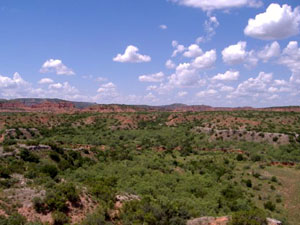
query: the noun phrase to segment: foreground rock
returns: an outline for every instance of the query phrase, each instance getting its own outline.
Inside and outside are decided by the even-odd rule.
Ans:
[[[187,223],[187,225],[227,225],[230,220],[230,217],[226,217],[221,217],[217,218],[213,217],[205,217],[197,218],[192,220],[188,220]]]
[[[282,225],[282,222],[274,219],[268,218],[267,217],[267,221],[268,225]]]
[[[203,217],[190,220],[187,221],[187,225],[226,225],[230,222],[230,218],[229,216],[226,216],[222,217],[217,217],[219,218],[213,217]],[[281,225],[283,224],[279,221],[274,219],[268,218],[267,219],[267,225]]]

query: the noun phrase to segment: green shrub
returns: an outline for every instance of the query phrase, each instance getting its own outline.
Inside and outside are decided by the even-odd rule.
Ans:
[[[251,155],[251,160],[255,162],[261,161],[261,156],[259,155],[253,155],[252,157]]]
[[[273,176],[272,175],[271,181],[277,183],[278,182],[277,177]]]
[[[126,203],[123,210],[121,214],[121,218],[124,225],[129,225],[133,224],[133,220],[137,224],[151,224],[156,225],[154,224],[165,225],[186,225],[186,221],[190,216],[182,204],[179,204],[175,202],[170,202],[169,204],[159,205],[153,202],[149,199],[144,199],[140,201],[131,201]]]
[[[270,201],[266,201],[268,202],[264,203],[264,208],[270,210],[270,211],[274,211],[276,209],[276,205],[272,202]]]
[[[252,187],[252,181],[249,179],[245,181],[247,187],[250,188]]]
[[[233,214],[232,219],[232,221],[228,224],[231,225],[267,225],[266,216],[266,215],[263,211],[256,209],[255,210],[243,211],[237,212]]]
[[[258,178],[262,177],[261,176],[261,174],[257,172],[254,172],[253,175],[253,177]]]
[[[81,225],[108,225],[108,224],[105,220],[105,216],[106,212],[105,211],[102,207],[98,207],[96,211],[92,214],[87,215],[85,219],[82,221]]]
[[[38,156],[37,156],[29,151],[30,150],[24,149],[23,148],[20,152],[20,156],[22,160],[23,159],[25,161],[37,163],[39,162],[39,160]]]
[[[78,191],[73,183],[64,183],[60,184],[57,188],[59,192],[67,198],[70,202],[74,203],[78,201],[79,201],[79,195]]]
[[[236,158],[238,162],[239,161],[243,161],[244,159],[243,155],[242,154],[238,154]]]
[[[49,156],[53,161],[58,162],[60,161],[60,156],[55,152],[51,152],[50,151]]]
[[[25,224],[27,225],[46,225],[44,224],[40,221],[33,221],[35,222],[29,222]]]
[[[68,223],[69,222],[69,218],[68,217],[65,213],[59,212],[54,212],[53,214],[52,212],[53,224],[54,225],[64,225]]]
[[[72,164],[68,161],[64,159],[61,159],[59,163],[58,164],[59,169],[63,171],[68,169],[71,168],[72,169],[73,168]]]
[[[0,216],[0,224],[3,225],[25,225],[26,223],[26,218],[21,215],[17,213],[13,213],[12,215],[8,217]]]
[[[2,166],[1,164],[0,167],[0,178],[10,178],[11,171],[7,168]]]
[[[15,149],[9,146],[5,145],[3,147],[3,151],[6,152],[13,152],[14,150]]]
[[[46,174],[50,176],[51,178],[55,178],[57,175],[58,174],[58,170],[56,166],[51,164],[46,164],[42,166],[41,171],[41,172]]]
[[[17,141],[14,139],[6,139],[3,141],[3,145],[8,145],[9,146],[17,144]]]
[[[61,193],[56,191],[47,191],[47,193],[44,202],[49,210],[51,211],[55,211],[55,210],[63,212],[67,211],[68,208],[66,202],[67,202],[67,198]]]
[[[272,185],[270,186],[271,190],[276,190],[275,186]]]
[[[36,211],[36,212],[40,213],[44,213],[46,211],[46,207],[43,200],[39,197],[34,197],[32,200],[34,208]]]

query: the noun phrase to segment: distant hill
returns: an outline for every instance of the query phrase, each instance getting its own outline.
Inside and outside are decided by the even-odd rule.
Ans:
[[[253,111],[257,110],[262,111],[291,111],[300,112],[300,106],[289,106],[271,107],[263,108],[241,107],[214,107],[206,105],[189,105],[178,103],[167,105],[158,106],[140,105],[109,104],[100,104],[88,102],[83,102],[69,101],[61,99],[41,98],[20,98],[16,99],[7,100],[3,99],[0,99],[0,111],[13,111],[36,112],[54,112],[58,113],[75,112],[142,112],[154,111],[187,112],[214,111],[239,111],[248,110]]]
[[[81,109],[94,105],[98,104],[97,103],[83,102],[69,101],[61,99],[56,98],[50,99],[52,98],[18,98],[16,99],[7,100],[5,99],[0,99],[0,103],[20,103],[22,104],[26,107],[30,107],[41,104],[46,102],[51,103],[57,104],[58,103],[69,103],[73,104],[75,108]]]

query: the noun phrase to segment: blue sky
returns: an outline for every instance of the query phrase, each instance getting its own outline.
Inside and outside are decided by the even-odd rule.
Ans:
[[[100,0],[43,0],[1,0],[0,8],[0,98],[36,97],[61,98],[71,100],[105,103],[140,104],[160,105],[178,102],[189,104],[206,104],[216,106],[257,106],[300,105],[300,43],[298,47],[300,28],[300,10],[296,1],[227,0]]]

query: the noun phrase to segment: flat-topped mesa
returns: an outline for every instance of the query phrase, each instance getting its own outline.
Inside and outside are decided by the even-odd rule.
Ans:
[[[42,99],[38,98],[23,98],[19,99],[12,99],[10,100],[0,99],[0,111],[5,112],[13,111],[32,112],[55,112],[59,113],[70,112],[93,112],[98,113],[137,112],[198,112],[229,111],[264,111],[287,112],[300,112],[300,106],[290,106],[261,108],[243,107],[214,107],[206,105],[194,105],[176,104],[156,106],[142,105],[135,105],[113,104],[100,104],[88,102],[80,102],[70,101],[59,99],[52,99],[46,98]]]
[[[72,102],[60,100],[52,101],[44,100],[27,102],[23,100],[11,100],[7,101],[0,102],[0,111],[13,111],[34,112],[59,112],[57,113],[71,112],[76,110],[75,106]]]
[[[62,102],[57,102],[53,103],[55,102],[44,101],[44,102],[37,104],[31,106],[30,108],[35,109],[68,109],[66,110],[70,109],[74,109],[75,108],[73,103],[72,102],[68,102],[60,101]]]
[[[228,225],[231,219],[229,216],[225,216],[223,217],[205,217],[197,218],[190,220],[188,220],[186,225]],[[266,225],[282,225],[282,222],[279,221],[274,219],[268,218],[266,219],[267,223]],[[262,225],[264,225],[263,223]]]
[[[15,101],[17,102],[0,102],[0,109],[16,109],[25,108],[25,105],[23,103],[19,102]]]

